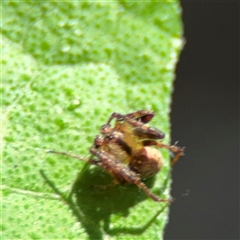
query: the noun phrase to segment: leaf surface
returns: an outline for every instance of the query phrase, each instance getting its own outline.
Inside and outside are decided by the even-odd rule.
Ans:
[[[151,109],[157,113],[151,124],[166,133],[165,143],[169,142],[169,116],[175,65],[182,46],[182,29],[180,17],[180,7],[178,2],[143,2],[139,3],[129,2],[86,2],[10,2],[6,1],[2,4],[3,10],[2,45],[3,59],[3,101],[4,113],[3,120],[4,142],[3,186],[3,239],[156,239],[162,239],[164,227],[167,221],[168,209],[164,203],[157,203],[148,198],[135,186],[129,185],[115,187],[105,191],[100,190],[97,186],[111,183],[111,177],[103,171],[73,159],[45,153],[46,148],[70,152],[89,157],[88,150],[99,131],[99,127],[105,123],[112,112],[126,113],[141,109]],[[146,184],[157,194],[163,198],[169,198],[170,186],[170,174],[168,152],[162,151],[164,158],[164,167],[154,179],[147,180]],[[76,193],[71,198],[67,197],[73,189]]]

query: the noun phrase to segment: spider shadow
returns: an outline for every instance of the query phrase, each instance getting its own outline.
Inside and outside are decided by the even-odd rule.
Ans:
[[[145,200],[148,197],[136,186],[131,184],[127,184],[123,186],[118,185],[111,187],[106,190],[102,190],[101,186],[105,186],[112,182],[112,177],[101,169],[90,165],[86,164],[83,169],[79,172],[70,192],[69,196],[67,196],[60,191],[46,176],[42,170],[40,172],[43,178],[56,194],[60,195],[61,199],[66,203],[71,210],[77,221],[81,222],[81,226],[83,227],[89,238],[93,240],[98,239],[103,239],[103,231],[112,236],[124,233],[135,235],[140,235],[150,227],[151,225],[161,213],[169,204],[165,204],[143,227],[110,228],[111,223],[110,219],[112,214],[116,214],[124,217],[128,216],[130,208]],[[144,182],[150,188],[153,186],[155,179],[151,178]]]
[[[112,177],[108,173],[97,167],[93,167],[87,164],[78,175],[72,189],[72,195],[74,194],[76,198],[76,203],[84,216],[84,220],[82,223],[90,239],[102,239],[102,229],[109,235],[116,235],[123,232],[136,235],[141,235],[164,209],[162,209],[148,222],[143,226],[139,228],[130,227],[128,228],[118,228],[110,229],[110,218],[113,213],[124,217],[128,216],[130,208],[138,204],[148,198],[145,193],[141,191],[138,187],[132,184],[127,184],[123,186],[119,185],[116,185],[105,190],[100,187],[105,186],[113,181]],[[144,182],[149,188],[153,187],[156,178],[153,177]]]

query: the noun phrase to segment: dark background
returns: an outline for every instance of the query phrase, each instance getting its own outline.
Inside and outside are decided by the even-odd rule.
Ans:
[[[239,25],[240,21],[239,14],[239,3],[227,1],[223,2],[186,2],[182,1],[183,15],[186,43],[177,68],[177,76],[173,98],[172,115],[172,139],[180,141],[178,145],[186,147],[186,155],[173,167],[173,185],[172,195],[176,200],[171,207],[170,220],[165,233],[165,239],[239,239],[239,134]]]

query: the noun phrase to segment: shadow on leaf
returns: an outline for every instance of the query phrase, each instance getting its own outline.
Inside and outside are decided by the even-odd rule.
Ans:
[[[90,239],[103,239],[103,231],[110,235],[116,235],[124,233],[134,235],[140,235],[151,226],[151,225],[169,204],[165,204],[144,226],[140,227],[135,227],[110,228],[111,223],[110,220],[112,213],[120,216],[127,217],[130,209],[147,198],[147,196],[136,186],[131,184],[127,184],[123,186],[117,185],[107,188],[107,190],[103,190],[103,187],[111,183],[112,179],[110,175],[99,168],[86,164],[84,168],[79,173],[74,183],[70,194],[67,196],[58,189],[51,180],[49,180],[42,170],[40,172],[43,178],[56,194],[60,195],[63,201],[67,203],[73,214],[85,230]],[[144,182],[150,188],[153,186],[155,179],[151,178]]]

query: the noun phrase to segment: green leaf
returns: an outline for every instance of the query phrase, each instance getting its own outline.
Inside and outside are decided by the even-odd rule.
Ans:
[[[180,17],[180,7],[178,2],[148,2],[108,1],[90,2],[86,1],[76,2],[38,2],[34,1],[22,2],[4,1],[2,5],[3,9],[2,43],[3,69],[3,100],[4,114],[3,119],[4,143],[2,175],[3,183],[3,239],[162,239],[164,227],[168,220],[168,207],[163,203],[158,203],[148,198],[134,185],[116,186],[104,191],[98,186],[109,184],[112,177],[100,169],[70,158],[49,154],[44,151],[50,149],[71,152],[88,157],[88,150],[94,138],[99,132],[99,127],[105,123],[112,112],[126,113],[141,109],[151,109],[157,113],[151,124],[166,133],[165,143],[169,142],[169,116],[175,65],[182,45],[182,29]],[[163,150],[164,166],[159,174],[153,179],[147,179],[146,184],[160,197],[168,199],[170,190],[170,173],[168,153]]]

